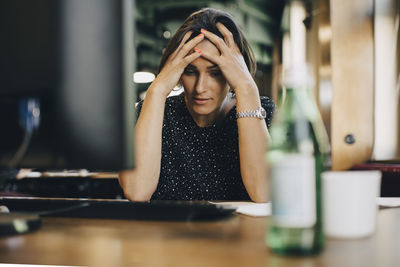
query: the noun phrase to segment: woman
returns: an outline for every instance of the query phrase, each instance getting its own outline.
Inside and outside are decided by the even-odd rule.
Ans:
[[[256,202],[264,202],[268,200],[268,187],[267,172],[264,158],[268,136],[267,124],[269,125],[275,105],[269,98],[261,98],[251,73],[255,73],[255,61],[249,45],[230,14],[213,9],[205,8],[190,15],[178,30],[168,44],[161,60],[159,74],[148,89],[145,100],[138,105],[139,115],[135,130],[135,147],[136,169],[119,173],[119,180],[126,197],[133,201],[146,201],[153,199],[193,200],[197,199],[232,200],[252,200]],[[166,98],[177,84],[183,85],[184,93],[178,96]]]

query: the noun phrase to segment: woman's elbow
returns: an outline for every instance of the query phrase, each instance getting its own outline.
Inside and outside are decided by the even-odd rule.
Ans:
[[[150,201],[151,197],[151,195],[149,196],[150,195],[141,194],[137,192],[133,192],[132,190],[123,190],[124,192],[124,196],[129,200],[135,202],[146,202]]]
[[[258,203],[265,203],[269,201],[269,186],[268,179],[264,174],[262,175],[257,175],[253,174],[249,176],[247,176],[247,178],[244,182],[246,189],[250,197],[251,201]]]
[[[128,200],[138,202],[145,202],[150,201],[152,194],[146,193],[146,190],[144,190],[137,185],[133,183],[136,174],[134,170],[126,170],[128,171],[123,171],[118,174],[118,180],[121,187],[123,191],[124,195]]]
[[[251,202],[252,201],[256,203],[265,203],[269,201],[267,194],[256,195],[254,194],[252,195],[250,195]]]

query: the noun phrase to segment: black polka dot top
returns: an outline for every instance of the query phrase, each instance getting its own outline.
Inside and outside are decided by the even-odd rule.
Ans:
[[[205,127],[199,127],[195,122],[187,109],[184,99],[184,94],[167,98],[166,103],[162,131],[162,155],[159,182],[152,199],[165,200],[249,200],[249,196],[245,188],[241,178],[238,145],[238,132],[236,118],[236,107],[232,108],[224,119],[216,125]],[[261,103],[267,113],[266,122],[269,128],[275,107],[272,100],[266,97],[261,97]],[[138,115],[140,112],[142,102],[138,106]]]

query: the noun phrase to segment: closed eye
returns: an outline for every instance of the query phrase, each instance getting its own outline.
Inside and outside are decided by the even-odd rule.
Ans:
[[[210,71],[210,75],[213,77],[218,77],[222,75],[222,72],[220,71]]]
[[[187,75],[193,75],[197,73],[197,71],[193,69],[189,68],[185,68],[183,73]]]

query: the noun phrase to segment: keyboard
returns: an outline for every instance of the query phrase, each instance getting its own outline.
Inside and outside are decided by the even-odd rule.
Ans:
[[[0,205],[4,205],[12,212],[20,212],[40,215],[42,217],[66,217],[87,218],[110,219],[143,220],[172,221],[193,221],[216,220],[226,218],[232,215],[236,208],[229,206],[214,204],[204,201],[167,201],[161,200],[146,202],[131,202],[127,200],[109,199],[84,199],[24,197],[0,197]]]

